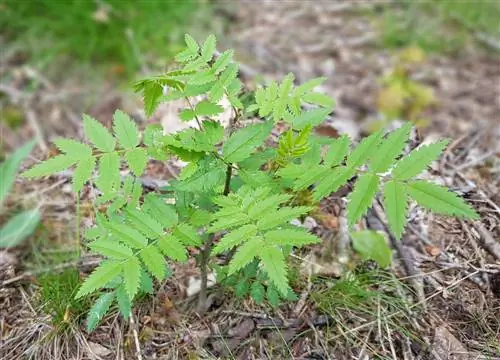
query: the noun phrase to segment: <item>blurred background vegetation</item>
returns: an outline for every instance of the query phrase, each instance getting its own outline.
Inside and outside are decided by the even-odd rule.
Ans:
[[[331,95],[340,90],[348,94],[353,84],[370,83],[368,90],[355,88],[355,99],[342,99],[345,112],[338,111],[340,130],[351,119],[356,132],[365,134],[395,121],[412,121],[419,127],[430,127],[443,136],[458,136],[445,132],[450,128],[432,122],[438,117],[443,118],[444,110],[437,117],[432,107],[448,107],[451,117],[444,120],[454,124],[481,108],[495,108],[487,90],[478,101],[469,93],[455,96],[440,104],[440,97],[452,91],[462,68],[466,68],[463,83],[468,84],[467,75],[482,70],[481,80],[489,87],[490,62],[498,66],[500,50],[500,0],[464,1],[439,0],[433,1],[323,2],[334,6],[331,32],[320,32],[326,39],[315,39],[298,50],[291,45],[286,54],[270,51],[274,41],[264,42],[268,38],[280,38],[269,24],[281,23],[280,10],[268,14],[252,1],[208,0],[0,0],[0,237],[12,239],[0,246],[12,248],[27,270],[39,275],[36,292],[43,312],[51,313],[56,327],[66,328],[86,311],[88,304],[69,299],[79,285],[79,272],[72,268],[59,274],[43,275],[43,269],[78,260],[81,248],[81,230],[92,216],[91,199],[85,198],[75,207],[75,199],[64,189],[68,179],[54,179],[32,184],[14,180],[25,158],[28,163],[54,155],[55,150],[49,144],[54,136],[79,137],[81,113],[89,113],[108,126],[113,113],[118,107],[131,114],[141,126],[148,122],[159,122],[159,118],[147,119],[142,112],[141,98],[131,92],[131,82],[143,76],[160,73],[171,65],[171,56],[183,47],[184,33],[190,33],[197,39],[203,39],[210,33],[217,35],[220,50],[235,46],[236,58],[253,66],[255,58],[267,59],[267,66],[250,67],[256,72],[277,77],[300,67],[315,69],[326,57],[325,67],[313,75],[335,77],[327,89]],[[319,24],[311,7],[313,0],[282,1],[293,4],[290,17],[312,11],[313,23],[296,25],[305,35]],[[291,55],[295,50],[301,55],[316,46],[318,54],[311,55],[313,64],[303,64]],[[350,35],[352,18],[356,20],[354,28],[363,34],[353,34],[353,44],[341,43]],[[375,41],[362,44],[366,24],[370,25],[366,32],[375,31]],[[165,169],[158,164],[150,169],[152,177],[165,175]],[[449,86],[441,78],[450,63],[456,73],[448,76]],[[31,225],[18,233],[19,223],[26,223],[25,214],[31,214]],[[478,66],[474,59],[485,54],[487,59]],[[284,26],[277,31],[285,35],[293,29]],[[335,294],[323,294],[329,303]],[[371,59],[380,55],[382,65]],[[351,9],[351,3],[365,5]],[[34,146],[35,150],[30,157],[27,152]],[[375,121],[362,123],[371,116]],[[335,50],[331,44],[340,44]],[[364,100],[374,98],[371,104]],[[263,46],[253,46],[261,41]]]

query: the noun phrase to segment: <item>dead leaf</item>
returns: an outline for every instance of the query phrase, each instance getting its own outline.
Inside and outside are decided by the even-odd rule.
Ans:
[[[88,341],[89,351],[90,349],[91,353],[99,358],[105,357],[111,354],[111,350],[105,347],[100,344],[90,341]]]
[[[431,246],[427,245],[429,246],[424,246],[425,251],[431,256],[435,257],[440,255],[441,253],[441,251],[439,247]]]
[[[326,228],[330,230],[334,230],[338,229],[339,225],[339,221],[338,217],[332,214],[323,213],[318,216],[318,217],[321,222]]]
[[[255,324],[253,320],[249,318],[245,318],[244,320],[239,323],[228,331],[228,335],[232,337],[235,337],[242,340],[247,338],[250,334],[255,328]]]
[[[439,326],[435,332],[433,344],[433,351],[440,359],[455,360],[468,360],[470,359],[468,350],[465,347],[456,337],[451,334],[445,326]]]

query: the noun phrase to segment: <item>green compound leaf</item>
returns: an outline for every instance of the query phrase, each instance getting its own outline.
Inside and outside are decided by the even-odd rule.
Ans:
[[[160,281],[165,278],[165,261],[163,256],[160,251],[155,245],[150,245],[140,251],[140,256],[145,266],[150,273],[156,278]]]
[[[281,250],[274,246],[268,246],[260,251],[259,252],[259,256],[262,262],[263,268],[266,272],[269,278],[276,287],[281,294],[285,296],[288,292],[287,267],[283,253]]]
[[[296,88],[295,93],[299,95],[302,95],[311,92],[315,88],[320,85],[324,83],[327,79],[327,77],[319,77],[310,80],[301,85]]]
[[[151,117],[160,103],[160,99],[163,93],[163,87],[161,84],[154,82],[149,82],[144,85],[143,92],[144,107],[145,111],[147,117]]]
[[[219,105],[218,105],[206,100],[199,102],[195,107],[195,112],[197,115],[204,116],[211,116],[216,115],[223,112],[225,110]]]
[[[160,248],[163,252],[163,254],[176,261],[187,261],[187,254],[186,250],[184,246],[176,236],[170,235],[166,235],[159,240],[158,244]]]
[[[309,103],[332,109],[335,105],[335,101],[329,96],[325,94],[313,92],[303,95],[301,98],[303,101]]]
[[[378,144],[381,142],[383,134],[382,130],[380,130],[363,139],[357,147],[350,154],[347,159],[347,166],[351,168],[356,168],[364,164],[369,159],[377,154],[376,151]]]
[[[294,182],[293,186],[293,190],[297,191],[308,188],[308,187],[316,182],[325,178],[329,176],[331,172],[330,168],[322,165],[317,165],[310,168],[303,172],[301,176]]]
[[[116,143],[115,139],[107,129],[107,128],[100,123],[100,122],[88,115],[84,114],[83,117],[83,123],[84,131],[86,136],[92,143],[97,149],[103,152],[110,152],[114,151]]]
[[[252,224],[247,224],[249,225],[244,225],[237,229],[224,236],[214,248],[212,252],[214,254],[220,254],[226,251],[231,249],[236,246],[240,245],[243,241],[256,235],[258,230],[256,226]]]
[[[80,288],[75,298],[77,299],[96,291],[98,289],[103,287],[117,276],[122,272],[122,265],[121,261],[113,260],[106,260],[99,265],[87,278]]]
[[[203,61],[208,62],[211,60],[216,49],[216,37],[212,34],[207,37],[207,38],[202,46],[201,52],[201,56],[203,60]]]
[[[191,52],[196,54],[199,50],[200,49],[198,44],[196,40],[190,35],[189,34],[185,34],[185,38],[184,36],[185,42],[190,52]]]
[[[223,147],[223,156],[227,162],[234,163],[241,161],[247,158],[255,151],[258,146],[262,145],[270,133],[273,127],[272,122],[268,122],[260,124],[250,125],[235,132],[226,142]]]
[[[290,221],[300,216],[309,212],[313,208],[305,206],[299,206],[297,207],[283,207],[275,212],[269,213],[266,217],[259,220],[257,225],[260,230],[266,230],[277,226]]]
[[[116,299],[118,304],[118,308],[124,319],[128,320],[132,311],[132,305],[129,296],[126,291],[124,286],[122,285],[116,289]]]
[[[472,208],[453,192],[444,187],[421,180],[407,182],[407,190],[409,195],[421,206],[434,212],[447,215],[451,215],[473,219],[479,219],[479,215]]]
[[[212,161],[208,160],[204,162],[199,161],[197,170],[190,177],[176,185],[176,189],[179,191],[200,192],[206,192],[211,191],[219,186],[223,185],[225,176],[226,168],[225,164],[217,160]]]
[[[254,236],[246,241],[242,246],[240,246],[235,255],[229,264],[229,270],[228,275],[232,274],[239,270],[251,262],[256,257],[258,257],[263,248],[265,244],[261,236]]]
[[[76,159],[68,155],[58,155],[36,165],[30,169],[20,175],[23,177],[28,178],[34,178],[48,176],[67,169],[76,163],[78,159]]]
[[[133,254],[132,250],[128,247],[121,244],[116,241],[111,240],[106,238],[100,238],[89,244],[89,248],[94,251],[105,256],[110,258],[119,260],[126,259],[130,258]]]
[[[153,288],[153,281],[146,271],[143,269],[141,269],[141,274],[140,283],[139,287],[141,292],[149,294],[153,294],[154,289]]]
[[[151,217],[162,225],[166,228],[170,228],[174,226],[178,223],[178,215],[173,206],[166,204],[164,200],[163,200],[153,193],[149,193],[145,198],[143,208]]]
[[[141,265],[136,257],[132,257],[123,263],[123,276],[124,286],[130,300],[132,300],[136,294],[138,290],[140,281],[141,273]]]
[[[182,223],[177,226],[173,232],[173,235],[177,237],[184,245],[189,246],[198,246],[202,244],[202,240],[196,229],[190,225],[185,223]]]
[[[87,315],[86,322],[86,327],[88,332],[92,332],[98,324],[108,311],[113,301],[115,296],[115,292],[109,292],[111,293],[106,293],[100,296],[89,311]]]
[[[224,70],[228,65],[231,61],[234,54],[234,50],[227,50],[220,54],[220,55],[215,62],[212,68],[215,74],[218,74]]]
[[[147,151],[142,148],[135,148],[132,150],[125,153],[125,159],[133,173],[138,177],[142,175],[146,166],[148,159]]]
[[[388,135],[387,139],[383,141],[376,151],[376,156],[372,157],[373,160],[369,166],[372,171],[378,173],[382,173],[388,170],[390,166],[394,163],[395,158],[402,152],[409,137],[412,127],[412,123],[407,123]]]
[[[252,283],[250,291],[250,294],[256,304],[262,304],[264,300],[265,296],[265,289],[263,285],[259,282],[258,283],[257,281]]]
[[[72,181],[73,183],[73,192],[77,193],[82,189],[84,185],[91,177],[96,164],[96,158],[92,156],[81,160],[77,165],[74,172]]]
[[[92,149],[87,145],[79,142],[72,139],[59,138],[55,140],[54,139],[54,143],[61,151],[75,159],[86,159],[92,155]]]
[[[315,189],[313,194],[313,198],[318,201],[332,193],[336,191],[342,186],[346,184],[355,174],[355,170],[347,167],[342,166],[334,169],[328,177],[326,177],[318,183]]]
[[[138,230],[146,236],[151,239],[155,239],[163,235],[163,226],[148,214],[146,212],[137,210],[132,208],[127,208],[124,212],[126,219],[131,226]]]
[[[390,230],[398,241],[402,237],[407,220],[408,204],[408,197],[405,184],[395,181],[389,181],[384,186],[383,193],[384,197],[383,199]]]
[[[276,209],[279,205],[291,199],[293,196],[289,194],[275,194],[277,195],[272,195],[262,200],[259,200],[250,205],[249,206],[247,211],[249,216],[254,220],[258,220],[264,217],[266,217],[269,212]]]
[[[391,264],[392,258],[392,251],[383,235],[374,231],[361,231],[359,232],[355,232],[351,234],[354,248],[360,255],[364,259],[368,259],[376,261],[383,268],[387,267]]]
[[[367,173],[360,176],[354,187],[353,192],[348,197],[347,214],[347,218],[349,226],[354,225],[366,212],[371,205],[378,189],[379,179],[374,173]]]
[[[121,181],[120,178],[120,158],[116,152],[110,152],[112,153],[107,153],[101,156],[99,163],[99,176],[96,182],[100,190],[105,194],[112,191],[113,189],[118,190]]]
[[[310,244],[321,242],[321,239],[314,235],[303,230],[299,229],[281,229],[279,230],[274,230],[266,232],[264,236],[266,243],[270,243],[282,246],[295,246],[299,247]]]
[[[349,150],[350,141],[348,136],[343,135],[335,140],[330,146],[324,160],[325,165],[332,167],[340,165],[344,160]]]
[[[227,230],[239,226],[241,226],[251,221],[247,214],[238,211],[234,213],[227,216],[222,217],[213,223],[207,230],[208,233],[214,233],[223,230]]]
[[[124,244],[137,249],[141,249],[146,246],[148,242],[146,237],[140,233],[140,232],[129,226],[121,223],[110,222],[105,225],[117,239]]]
[[[437,143],[422,146],[412,151],[409,155],[398,161],[392,173],[392,177],[399,180],[407,180],[419,174],[429,166],[431,162],[437,159],[439,155],[448,144],[450,140],[444,140]]]
[[[139,143],[139,134],[136,123],[125,113],[119,110],[114,113],[113,120],[113,126],[114,132],[122,148],[127,149],[132,149],[136,147]]]

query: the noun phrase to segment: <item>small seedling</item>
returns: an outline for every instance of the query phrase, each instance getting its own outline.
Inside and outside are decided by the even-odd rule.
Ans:
[[[83,115],[83,126],[90,145],[69,139],[59,139],[54,142],[62,153],[28,170],[23,176],[32,178],[50,175],[74,166],[73,189],[78,193],[89,180],[101,193],[95,204],[107,206],[107,212],[96,214],[96,226],[88,230],[89,248],[106,258],[81,286],[75,297],[80,298],[96,292],[102,293],[89,313],[89,329],[93,328],[115,301],[124,317],[130,317],[133,300],[140,291],[152,291],[152,276],[161,282],[169,272],[166,261],[183,262],[191,255],[189,248],[197,248],[197,258],[202,277],[199,310],[205,309],[208,268],[215,264],[214,255],[225,255],[226,260],[218,272],[220,277],[246,277],[250,283],[240,285],[242,294],[249,294],[258,302],[262,302],[264,289],[269,302],[290,298],[288,259],[292,249],[320,242],[320,238],[290,223],[314,210],[314,205],[296,205],[295,194],[310,189],[312,202],[317,203],[353,179],[357,179],[347,199],[347,220],[351,228],[364,216],[378,192],[382,191],[390,229],[397,239],[401,239],[407,219],[408,203],[411,198],[424,207],[439,213],[470,218],[478,218],[474,210],[455,194],[444,187],[416,178],[440,153],[448,142],[444,141],[418,148],[400,159],[411,129],[408,123],[387,136],[382,130],[372,134],[352,149],[350,139],[344,135],[323,146],[311,133],[311,128],[321,123],[333,109],[334,101],[326,95],[313,90],[326,79],[319,77],[296,87],[292,73],[280,82],[273,81],[254,92],[255,103],[245,107],[241,101],[243,84],[238,78],[238,65],[233,59],[233,50],[227,50],[215,59],[216,39],[210,35],[202,45],[186,34],[186,49],[176,56],[180,67],[163,75],[148,78],[135,83],[135,90],[143,93],[146,113],[150,116],[161,102],[184,99],[189,106],[178,114],[185,121],[195,121],[199,126],[167,135],[157,126],[148,127],[142,137],[134,121],[125,113],[118,111],[114,114],[113,134],[91,116]],[[149,158],[164,160],[173,155],[188,163],[177,180],[171,182],[169,188],[175,206],[156,193],[144,194],[140,179]],[[365,235],[358,247],[365,258],[380,259],[379,254],[386,254],[388,245],[385,241],[368,242]],[[216,119],[225,110],[218,104],[223,97],[227,98],[235,114],[226,130]],[[267,146],[266,142],[277,122],[284,122],[288,128],[280,137],[277,147]],[[242,114],[257,112],[259,120],[253,123],[244,122]],[[127,164],[131,174],[122,179],[122,162]],[[96,167],[98,175],[94,182],[92,175]],[[219,241],[215,242],[215,234],[223,235]]]

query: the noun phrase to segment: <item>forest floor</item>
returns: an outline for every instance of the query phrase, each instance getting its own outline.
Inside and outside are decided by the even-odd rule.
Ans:
[[[317,217],[306,219],[305,225],[324,239],[324,243],[296,256],[294,287],[300,300],[276,309],[231,296],[215,302],[206,316],[197,316],[185,291],[198,273],[192,262],[175,268],[174,275],[159,287],[157,295],[141,300],[135,315],[135,323],[126,323],[115,314],[107,317],[103,325],[90,335],[83,331],[77,310],[87,305],[66,300],[57,308],[47,308],[43,290],[56,273],[76,269],[76,274],[86,273],[99,261],[79,248],[80,230],[93,223],[89,194],[84,192],[77,209],[67,176],[55,177],[39,182],[18,181],[8,205],[42,203],[43,226],[28,244],[0,254],[0,357],[4,359],[168,359],[437,359],[500,359],[500,55],[474,36],[453,54],[425,53],[425,60],[410,68],[411,78],[432,89],[433,101],[421,111],[428,124],[414,133],[413,146],[445,137],[453,139],[446,152],[425,176],[446,185],[465,197],[482,217],[475,222],[432,215],[412,206],[408,228],[402,240],[396,243],[387,232],[381,208],[376,204],[359,226],[386,232],[394,251],[394,263],[389,271],[360,263],[346,241],[342,196],[336,193],[322,203]],[[252,87],[254,75],[277,79],[292,71],[300,83],[321,75],[329,78],[321,89],[337,100],[336,109],[325,125],[315,131],[330,138],[346,132],[357,141],[380,120],[380,101],[377,97],[383,87],[380,79],[396,66],[397,53],[382,46],[380,24],[371,5],[305,1],[300,2],[241,2],[234,12],[218,14],[229,18],[230,26],[221,46],[234,47],[243,64],[241,76]],[[13,56],[2,60],[2,72],[14,73],[0,90],[29,121],[14,131],[0,123],[4,146],[11,150],[35,134],[40,136],[37,158],[45,158],[52,150],[47,140],[57,135],[81,137],[79,113],[84,109],[108,126],[117,107],[131,114],[142,126],[155,120],[174,127],[178,120],[170,108],[162,108],[153,119],[145,119],[137,96],[115,89],[113,82],[91,86],[79,76],[53,82],[51,73],[41,74]],[[143,181],[152,188],[164,185],[178,167],[151,162]],[[64,331],[54,330],[54,313],[70,318]],[[25,92],[26,84],[36,82],[35,91]],[[391,119],[386,125],[395,127],[400,119]],[[56,293],[63,297],[69,289],[58,289]]]

